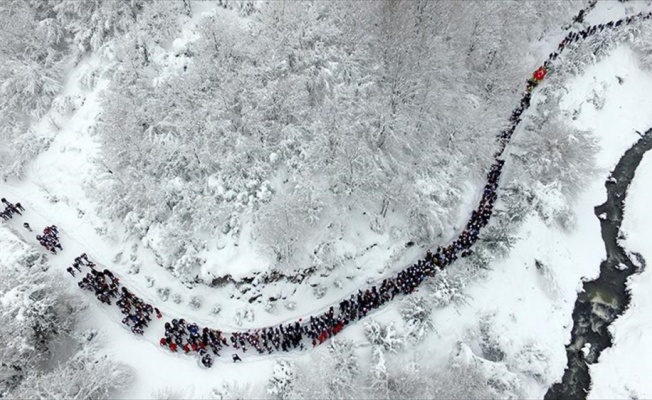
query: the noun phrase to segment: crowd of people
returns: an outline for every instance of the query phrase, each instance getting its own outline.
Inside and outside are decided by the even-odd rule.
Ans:
[[[78,286],[82,289],[94,292],[99,301],[108,305],[112,305],[111,298],[118,299],[119,291],[118,286],[119,280],[108,270],[100,271],[96,268],[96,264],[88,259],[85,253],[75,259],[74,263],[66,270],[74,277],[74,268],[81,272],[81,267],[89,267],[89,272],[78,282]]]
[[[100,270],[95,267],[97,266],[85,253],[75,258],[73,264],[66,270],[75,278],[75,270],[81,273],[84,266],[90,269],[84,278],[78,282],[78,286],[82,289],[94,292],[97,299],[101,302],[111,306],[113,299],[123,315],[125,315],[122,321],[123,324],[127,325],[134,334],[142,335],[149,322],[152,320],[152,314],[156,313],[157,318],[162,318],[160,311],[144,301],[120,284],[120,280],[108,269]]]
[[[16,214],[22,216],[22,212],[26,209],[18,202],[14,204],[6,200],[6,198],[2,198],[1,201],[4,206],[5,207],[3,211],[0,211],[0,216],[4,221],[8,221],[12,219]],[[28,222],[24,222],[23,225],[28,231],[33,232]]]
[[[162,318],[160,311],[144,301],[120,284],[119,280],[108,268],[100,271],[95,263],[89,259],[86,253],[74,258],[74,263],[65,270],[75,278],[77,273],[82,273],[82,268],[89,268],[87,274],[78,282],[78,286],[82,289],[93,292],[99,301],[108,305],[113,305],[113,299],[125,317],[122,322],[129,327],[133,333],[142,335],[152,318],[152,314],[156,314],[157,318]],[[37,241],[47,250],[53,254],[57,254],[57,250],[63,250],[59,237],[59,230],[55,224],[45,227],[42,234],[36,236]],[[5,197],[0,200],[5,208],[1,213],[3,220],[7,221],[13,218],[16,214],[21,216],[25,209],[20,203],[11,203]],[[31,232],[32,230],[29,224],[26,222],[22,225]]]
[[[220,356],[219,352],[223,349],[224,346],[229,346],[226,338],[220,330],[210,329],[206,327],[200,330],[199,326],[194,323],[188,323],[183,319],[174,319],[170,322],[166,322],[164,337],[160,339],[159,345],[169,348],[171,352],[183,351],[184,353],[197,352],[201,359],[202,364],[209,369],[213,363],[213,358],[208,351],[210,349],[215,356]]]
[[[521,119],[523,112],[529,108],[531,103],[531,92],[544,78],[552,61],[556,60],[567,45],[601,31],[629,24],[637,18],[652,19],[652,13],[641,14],[621,20],[589,27],[581,31],[568,34],[560,44],[556,52],[552,53],[544,63],[526,83],[525,91],[518,106],[514,109],[509,119],[509,127],[501,132],[498,137],[499,149],[495,156],[495,162],[490,168],[480,201],[460,235],[446,247],[440,247],[433,253],[428,251],[424,259],[399,272],[396,276],[383,280],[381,284],[357,293],[340,302],[337,310],[332,306],[323,314],[276,327],[225,334],[221,331],[208,328],[201,329],[194,323],[189,324],[181,320],[166,324],[165,337],[161,338],[160,344],[174,352],[181,347],[185,353],[197,352],[201,357],[203,365],[210,367],[212,360],[206,349],[210,348],[217,357],[225,346],[245,352],[249,347],[262,354],[306,348],[306,342],[316,346],[337,334],[347,325],[353,321],[363,318],[371,311],[394,299],[395,295],[412,293],[426,278],[435,274],[438,268],[443,269],[460,257],[465,257],[471,254],[473,245],[478,241],[481,229],[487,225],[492,214],[504,162],[501,158]],[[234,363],[241,360],[236,352],[232,355]],[[578,22],[582,22],[585,13],[580,12]],[[204,362],[207,357],[211,362]]]
[[[41,245],[42,246],[53,254],[57,255],[57,249],[63,250],[60,241],[58,234],[58,229],[55,225],[51,225],[44,228],[42,235],[37,235],[36,238]],[[26,227],[29,229],[29,226]]]
[[[652,19],[652,12],[646,13],[640,12],[638,14],[614,21],[602,24],[592,25],[580,31],[573,32],[569,32],[559,44],[557,50],[549,54],[548,58],[543,64],[535,73],[532,78],[528,79],[526,85],[526,91],[523,96],[518,107],[514,109],[510,118],[510,126],[499,135],[500,150],[495,157],[501,157],[506,145],[510,140],[517,126],[520,122],[522,113],[529,108],[531,101],[531,92],[540,83],[542,79],[537,79],[537,73],[543,70],[543,77],[552,62],[556,60],[561,55],[568,45],[579,41],[584,40],[588,37],[605,30],[616,29],[630,24],[636,20],[648,20]],[[574,19],[575,23],[584,21],[585,10],[582,10]],[[590,9],[595,6],[595,2],[592,2],[586,10]]]
[[[487,181],[479,207],[472,212],[471,217],[464,230],[449,246],[437,249],[435,253],[427,252],[426,257],[392,277],[384,279],[380,285],[363,290],[340,302],[337,310],[332,306],[323,314],[310,317],[308,321],[299,320],[288,324],[241,332],[234,332],[227,335],[220,331],[206,327],[202,329],[195,323],[187,323],[183,320],[166,323],[164,337],[160,339],[160,345],[176,352],[181,348],[186,353],[196,352],[201,358],[203,366],[211,367],[212,358],[206,349],[211,349],[215,356],[220,356],[220,351],[227,346],[245,353],[249,347],[260,354],[269,354],[280,351],[287,352],[293,349],[305,350],[307,345],[317,346],[340,332],[349,323],[363,318],[371,311],[394,299],[396,295],[412,293],[428,276],[434,276],[438,268],[443,268],[462,256],[469,256],[473,244],[477,241],[480,229],[488,223],[497,197],[496,192],[501,171],[504,161],[498,160],[487,175]],[[237,354],[233,354],[233,362],[242,360]]]
[[[7,221],[13,218],[14,215],[17,214],[22,216],[22,212],[26,210],[23,207],[19,202],[14,204],[8,201],[4,198],[2,198],[1,201],[4,206],[4,210],[0,212],[0,216],[3,220]]]
[[[56,225],[45,227],[42,235],[37,235],[36,238],[41,245],[53,254],[57,254],[57,249],[62,250],[62,247],[58,235],[58,230]],[[14,204],[10,202],[5,198],[1,198],[0,201],[5,206],[4,210],[0,212],[0,216],[5,221],[9,221],[16,215],[22,216],[22,213],[26,211],[24,207],[18,202]],[[27,222],[23,222],[23,227],[32,232],[31,226]]]
[[[523,112],[530,107],[532,90],[542,81],[552,61],[556,60],[568,44],[581,40],[606,29],[614,29],[638,19],[652,19],[652,13],[640,14],[608,23],[591,26],[577,32],[569,33],[544,63],[527,82],[523,96],[509,118],[509,126],[498,135],[499,149],[495,155],[495,163],[490,167],[478,207],[472,211],[470,218],[464,229],[454,241],[447,246],[438,248],[434,253],[428,251],[424,258],[393,276],[385,279],[378,285],[358,292],[340,302],[337,309],[333,306],[322,314],[275,327],[269,327],[241,332],[226,333],[180,319],[165,323],[165,330],[159,344],[173,352],[194,353],[198,355],[203,366],[210,368],[213,364],[213,356],[219,357],[226,347],[245,353],[249,348],[260,354],[268,354],[295,349],[305,350],[309,345],[317,346],[340,332],[347,325],[366,316],[369,312],[380,307],[400,294],[406,295],[415,291],[427,277],[434,276],[437,270],[445,268],[459,258],[472,255],[472,247],[478,240],[481,229],[487,225],[492,214],[497,197],[497,190],[504,163],[501,158],[521,119]],[[120,285],[119,279],[107,269],[100,272],[86,254],[81,254],[67,270],[73,277],[85,267],[91,269],[78,284],[80,288],[92,291],[101,302],[112,305],[112,298],[125,316],[122,322],[129,327],[133,333],[142,335],[144,329],[152,319],[153,312],[160,320],[162,316],[159,310],[144,302],[125,287]],[[43,235],[36,236],[40,243],[56,255],[56,249],[62,250],[58,237],[57,227],[53,225],[45,228]],[[2,198],[5,208],[0,215],[5,221],[25,210],[19,203],[13,204]],[[582,23],[585,14],[582,10],[574,22]],[[236,352],[231,355],[234,362],[242,360]]]
[[[162,318],[160,311],[158,309],[147,303],[124,287],[121,287],[120,296],[116,304],[119,306],[120,310],[125,316],[121,322],[129,327],[134,334],[142,335],[144,333],[144,329],[148,327],[148,323],[152,321],[152,314],[156,314],[157,318]]]

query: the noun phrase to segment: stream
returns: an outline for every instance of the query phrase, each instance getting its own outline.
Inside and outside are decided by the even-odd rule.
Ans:
[[[544,400],[563,399],[585,399],[592,383],[588,365],[598,362],[601,352],[612,345],[612,337],[608,328],[613,321],[625,312],[632,298],[627,289],[627,278],[645,267],[645,261],[640,254],[629,254],[617,243],[622,236],[620,231],[627,190],[645,153],[652,148],[652,127],[622,156],[605,185],[608,197],[605,203],[594,208],[595,214],[600,220],[602,238],[604,242],[607,256],[600,266],[600,274],[598,278],[584,283],[582,292],[578,295],[572,316],[574,321],[570,343],[566,346],[567,356],[567,366],[561,382],[554,384],[545,395]]]

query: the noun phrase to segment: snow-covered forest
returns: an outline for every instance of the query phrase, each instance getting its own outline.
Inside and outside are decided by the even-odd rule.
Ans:
[[[3,134],[10,145],[2,162],[5,173],[21,175],[25,162],[47,146],[51,138],[24,134],[30,122],[44,115],[50,107],[74,111],[77,98],[59,96],[67,68],[85,57],[103,57],[101,67],[84,69],[79,81],[89,89],[106,80],[96,124],[90,133],[101,147],[96,161],[97,175],[86,186],[107,219],[121,221],[130,234],[148,241],[166,268],[172,268],[181,280],[196,281],[208,250],[240,241],[243,230],[252,235],[262,268],[292,270],[309,266],[319,251],[332,253],[321,257],[324,264],[336,263],[344,251],[337,241],[352,223],[368,225],[378,232],[394,231],[392,240],[428,245],[444,234],[455,221],[467,194],[481,179],[496,148],[494,138],[514,104],[532,63],[525,61],[529,44],[555,29],[574,11],[572,3],[558,3],[542,9],[534,3],[417,2],[413,1],[361,2],[271,2],[265,5],[239,1],[201,18],[192,18],[192,3],[174,2],[76,2],[15,2],[3,10],[4,26],[16,27],[4,42],[3,91]]]
[[[584,281],[598,277],[605,252],[593,208],[605,201],[604,184],[622,154],[652,127],[652,22],[642,17],[652,11],[650,0],[619,2],[446,1],[408,0],[351,1],[177,0],[6,0],[0,4],[0,196],[26,209],[0,221],[0,397],[17,398],[540,398],[563,376],[573,321],[573,306]],[[406,295],[401,295],[347,326],[340,335],[283,353],[257,354],[251,346],[236,364],[227,347],[211,369],[186,354],[169,352],[164,323],[179,318],[226,332],[249,331],[308,319],[394,275],[469,231],[479,202],[490,208],[486,227],[471,234],[468,253]],[[143,336],[133,335],[117,308],[98,303],[93,292],[80,291],[78,271],[69,267],[82,252],[118,276],[120,282],[157,310]],[[644,368],[613,384],[600,362],[588,397],[650,397],[652,387],[642,381],[652,366],[647,360]],[[630,222],[644,214],[645,185],[639,180],[651,177],[647,161],[632,183],[634,217],[626,211],[621,246],[646,258],[643,238],[652,238],[650,229]],[[33,237],[54,223],[63,248],[45,250]],[[617,364],[636,356],[617,353],[638,346],[616,336],[606,358]],[[545,59],[547,76],[525,91],[526,81]],[[504,165],[493,188],[485,186],[498,158]],[[642,284],[633,286],[632,311],[642,303]],[[615,332],[637,331],[637,325],[620,318]],[[597,27],[620,19],[624,23],[603,29]],[[569,32],[587,32],[568,42]],[[647,279],[645,270],[629,280]]]

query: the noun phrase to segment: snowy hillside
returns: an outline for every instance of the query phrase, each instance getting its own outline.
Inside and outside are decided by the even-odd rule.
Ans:
[[[606,251],[594,208],[607,200],[605,184],[619,160],[652,126],[652,4],[648,2],[567,2],[541,8],[531,2],[456,2],[394,1],[337,3],[232,1],[113,2],[58,0],[47,4],[10,2],[0,6],[3,28],[0,137],[1,196],[26,208],[0,223],[1,312],[6,338],[14,328],[21,341],[3,343],[0,397],[184,398],[542,398],[564,376],[576,302],[585,282],[599,277]],[[308,337],[289,351],[257,351],[254,342],[220,344],[208,369],[198,349],[171,351],[166,324],[180,319],[225,333],[256,333],[267,327],[303,325],[361,293],[417,265],[467,235],[479,204],[491,217],[469,251],[428,274],[423,283],[373,307],[322,337]],[[589,398],[651,398],[646,315],[650,272],[645,268],[628,279],[631,307],[610,326],[613,342],[590,367]],[[133,324],[110,296],[111,307],[98,301],[101,290],[81,291],[77,283],[87,272],[69,267],[84,252],[100,271],[108,268],[135,297],[156,308],[142,335],[133,335]],[[639,165],[627,195],[620,245],[650,262],[648,221],[650,154]],[[40,246],[34,235],[55,224],[62,247],[55,255]],[[524,94],[525,80],[547,59],[547,76]],[[495,205],[485,183],[500,159]],[[511,128],[503,154],[496,138]],[[587,32],[568,42],[568,32]],[[509,116],[520,102],[522,114]]]

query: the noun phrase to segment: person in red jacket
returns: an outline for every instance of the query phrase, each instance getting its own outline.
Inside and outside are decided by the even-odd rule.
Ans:
[[[547,70],[546,68],[542,66],[535,71],[533,75],[533,79],[538,83],[542,81],[545,77],[546,76]]]
[[[339,333],[343,328],[344,326],[343,322],[340,322],[334,326],[333,330],[333,334],[335,335]]]
[[[167,342],[165,338],[161,338],[159,342],[159,343],[161,347],[165,347],[167,346]]]
[[[172,342],[173,343],[170,343],[169,347],[172,352],[177,352],[177,349],[178,347],[176,343]]]

